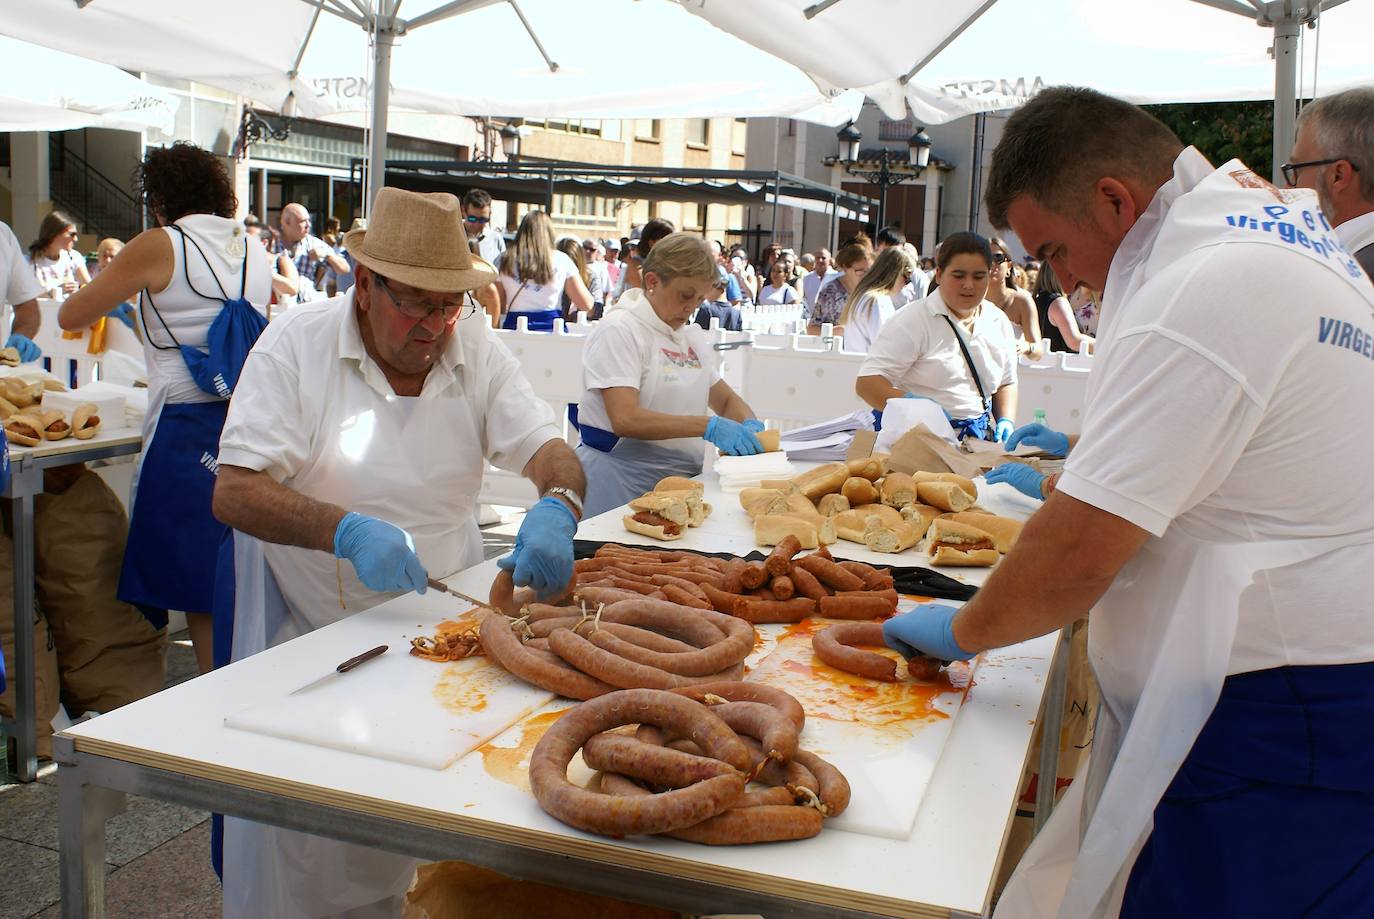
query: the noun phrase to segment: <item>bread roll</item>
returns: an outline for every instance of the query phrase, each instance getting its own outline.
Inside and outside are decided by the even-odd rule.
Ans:
[[[813,501],[817,500],[825,495],[839,492],[849,476],[847,465],[841,461],[822,465],[801,474],[792,480],[802,494]]]
[[[19,407],[2,396],[0,396],[0,420],[4,420],[20,412]]]
[[[684,493],[648,493],[630,501],[629,506],[632,511],[644,511],[656,514],[675,524],[687,526],[690,516]]]
[[[911,477],[918,485],[924,482],[952,482],[957,484],[968,494],[970,498],[976,501],[978,496],[976,484],[969,478],[950,472],[937,473],[927,472],[914,472]]]
[[[879,490],[869,478],[858,476],[853,476],[846,480],[841,489],[841,493],[848,501],[851,507],[859,505],[875,503],[879,501]]]
[[[663,518],[658,518],[649,512],[641,512],[633,516],[625,514],[622,518],[622,523],[628,531],[664,541],[680,539],[684,530],[681,525],[672,523]]]
[[[968,551],[950,547],[940,547],[929,553],[932,566],[951,567],[992,567],[1000,557],[995,549],[984,549]]]
[[[787,497],[785,493],[776,489],[764,488],[745,488],[740,493],[739,500],[742,507],[751,518],[766,514],[784,513],[788,510]]]
[[[916,520],[902,520],[891,526],[884,525],[876,515],[870,515],[866,521],[863,541],[866,547],[872,551],[886,553],[892,553],[904,551],[916,545],[924,535],[924,530]]]
[[[704,485],[700,480],[678,476],[669,476],[659,481],[654,488],[654,492],[694,491],[700,493],[704,491]]]
[[[942,517],[933,522],[927,534],[927,551],[934,565],[976,567],[992,566],[1000,557],[990,534],[974,526]]]
[[[836,541],[836,534],[832,518],[821,514],[813,503],[801,494],[788,495],[788,509],[786,513],[808,521],[817,528],[818,538],[822,545],[828,545]]]
[[[0,349],[0,365],[12,367],[17,367],[21,362],[21,356],[17,348],[11,347]]]
[[[39,416],[43,429],[43,438],[48,441],[58,441],[71,436],[72,428],[62,411],[54,409],[41,412]]]
[[[919,501],[948,512],[959,512],[968,509],[973,503],[973,498],[957,483],[945,481],[930,481],[917,484],[916,491]]]
[[[872,481],[876,481],[882,478],[887,471],[885,459],[886,455],[876,455],[861,459],[851,460],[847,462],[850,477],[860,477]]]
[[[776,430],[765,430],[754,435],[759,441],[765,453],[772,452],[778,452],[780,449],[780,432]]]
[[[819,547],[819,534],[816,526],[810,521],[794,515],[762,515],[754,519],[756,544],[763,546],[775,546],[788,536],[795,536],[803,549],[815,549]]]
[[[792,479],[782,479],[780,480],[762,480],[759,484],[759,488],[779,490],[785,494],[799,493],[799,490]]]
[[[833,494],[822,497],[816,506],[821,516],[832,517],[851,508],[851,502],[842,494]]]
[[[98,409],[96,405],[88,403],[77,407],[73,412],[72,423],[73,434],[78,439],[91,439],[100,430],[101,420],[97,413]]]
[[[5,421],[4,428],[9,442],[24,446],[37,446],[43,441],[43,426],[40,419],[35,415],[22,412],[11,416]]]
[[[702,499],[703,492],[699,490],[665,490],[655,491],[655,494],[681,499],[685,502],[688,513],[687,526],[692,527],[700,527],[710,512],[710,505],[705,503]]]
[[[871,516],[877,517],[882,526],[894,527],[902,522],[902,515],[896,509],[879,504],[869,504],[853,508],[832,518],[837,536],[841,539],[862,544],[865,543],[866,520]]]
[[[879,488],[882,503],[891,507],[900,508],[917,501],[916,487],[911,476],[903,473],[891,472],[884,477]]]
[[[1014,545],[1019,536],[1024,525],[1022,521],[995,515],[967,511],[965,512],[943,515],[941,518],[972,526],[990,535],[999,554],[1007,554]]]
[[[941,510],[925,504],[915,503],[901,509],[901,516],[907,520],[919,523],[923,534],[937,518],[941,516]]]

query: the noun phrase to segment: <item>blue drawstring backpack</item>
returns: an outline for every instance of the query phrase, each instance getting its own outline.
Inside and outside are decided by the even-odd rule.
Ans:
[[[158,350],[179,349],[193,379],[203,391],[227,400],[231,397],[248,354],[267,324],[267,319],[245,298],[248,257],[246,251],[242,270],[240,296],[230,299],[199,244],[173,223],[172,228],[181,233],[183,252],[183,270],[188,288],[202,298],[222,303],[223,309],[211,324],[207,334],[208,353],[197,348],[179,344],[157,309],[149,291],[142,292],[174,345],[159,346],[148,332],[145,312],[143,318],[145,337]],[[189,276],[187,240],[197,249],[220,290],[220,297],[205,294],[195,288]]]

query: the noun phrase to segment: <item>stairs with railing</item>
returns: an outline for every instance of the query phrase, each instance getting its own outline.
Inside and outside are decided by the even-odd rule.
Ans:
[[[143,230],[139,204],[131,194],[96,169],[54,135],[50,139],[50,195],[56,207],[65,211],[75,220],[83,233],[95,235],[99,238],[114,237],[127,242]]]

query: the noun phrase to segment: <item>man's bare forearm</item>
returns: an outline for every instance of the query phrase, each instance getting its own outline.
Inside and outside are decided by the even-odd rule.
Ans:
[[[550,440],[539,449],[526,465],[524,475],[532,481],[541,495],[551,487],[567,487],[581,498],[585,497],[586,487],[585,473],[574,451],[562,440]],[[569,504],[576,517],[582,516]]]
[[[347,510],[305,496],[275,481],[268,473],[230,465],[220,465],[213,500],[213,512],[217,519],[234,529],[268,542],[334,552],[334,532]]]
[[[37,300],[33,299],[17,305],[13,309],[12,334],[20,334],[31,339],[38,333],[41,323],[41,313],[37,304]]]
[[[954,638],[964,650],[976,651],[1009,645],[1054,631],[1083,617],[1106,591],[1123,565],[1133,557],[1150,534],[1122,519],[1057,491],[1028,521],[1013,550],[1004,558],[975,597],[958,612],[953,623]]]

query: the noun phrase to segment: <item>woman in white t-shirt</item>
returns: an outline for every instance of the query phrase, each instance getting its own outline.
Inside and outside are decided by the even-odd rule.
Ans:
[[[243,222],[234,219],[236,200],[232,183],[221,161],[208,151],[180,141],[169,148],[149,148],[139,169],[140,197],[159,225],[133,238],[91,283],[64,301],[57,320],[64,330],[84,329],[119,304],[141,292],[141,325],[149,377],[149,399],[144,424],[144,449],[138,471],[118,598],[138,606],[156,627],[166,627],[168,609],[185,611],[198,665],[206,673],[215,661],[228,663],[233,609],[213,607],[222,546],[232,546],[228,528],[215,519],[211,508],[221,433],[227,413],[232,380],[219,381],[212,393],[194,375],[188,362],[210,350],[209,331],[216,318],[251,311],[265,315],[272,284],[272,261],[265,249],[248,238]]]
[[[572,309],[588,313],[593,307],[592,298],[575,265],[567,255],[557,249],[551,221],[545,212],[537,210],[528,212],[521,222],[514,241],[501,257],[500,284],[504,329],[515,329],[519,318],[524,317],[530,331],[551,331],[555,320],[563,317],[562,298],[566,293]]]
[[[852,353],[867,353],[883,325],[896,312],[893,297],[909,282],[914,266],[908,254],[899,247],[891,247],[879,254],[873,264],[847,299],[834,333],[843,337],[843,350]]]
[[[1016,330],[1004,312],[985,299],[994,262],[989,240],[976,234],[961,231],[946,238],[938,249],[936,279],[940,286],[923,300],[906,305],[886,322],[871,345],[855,385],[856,393],[877,412],[882,412],[890,399],[908,397],[929,399],[941,406],[959,436],[1004,441],[1013,431],[1017,404],[1016,372],[1018,355]]]
[[[775,261],[769,272],[769,281],[759,293],[757,301],[759,305],[785,305],[801,302],[801,296],[790,282],[788,265],[782,260]]]
[[[755,434],[763,429],[749,407],[722,378],[721,360],[706,332],[690,322],[717,277],[717,262],[712,248],[702,237],[676,232],[655,244],[643,267],[644,287],[626,291],[618,309],[596,324],[583,349],[584,392],[579,403],[579,426],[583,443],[576,449],[587,475],[586,518],[611,510],[654,488],[659,480],[669,475],[695,476],[702,471],[705,439],[727,454],[740,455],[763,452]]]
[[[48,295],[60,299],[72,294],[91,280],[83,257],[74,251],[79,232],[75,222],[63,211],[53,210],[41,222],[38,239],[30,246],[30,259],[36,278]]]

